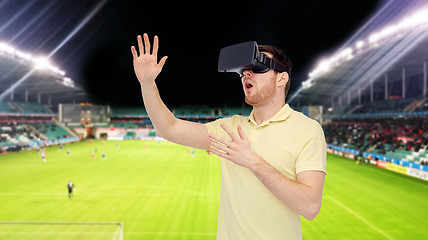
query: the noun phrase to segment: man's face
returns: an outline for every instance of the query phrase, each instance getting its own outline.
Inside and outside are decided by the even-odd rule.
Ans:
[[[268,100],[274,97],[276,89],[276,73],[272,68],[270,70],[264,73],[254,73],[250,70],[245,70],[241,79],[245,96],[246,103],[252,106],[260,105],[268,102]],[[272,54],[263,52],[270,57],[272,57]]]

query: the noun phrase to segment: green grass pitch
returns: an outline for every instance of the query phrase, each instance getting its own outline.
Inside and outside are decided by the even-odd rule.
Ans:
[[[105,141],[104,146],[99,139],[91,144],[87,141],[65,145],[61,151],[58,147],[47,148],[47,161],[43,162],[39,154],[36,150],[0,155],[0,221],[77,222],[122,222],[124,226],[124,239],[187,239],[216,239],[217,216],[220,186],[220,165],[217,157],[207,155],[205,151],[196,150],[194,157],[189,148],[166,142],[146,141],[119,141],[119,148],[114,141]],[[426,217],[428,213],[428,182],[394,173],[365,164],[357,165],[353,161],[328,154],[327,173],[321,211],[315,220],[311,221],[302,220],[303,239],[427,239],[428,235]],[[105,229],[101,226],[93,226],[83,229],[72,229],[68,226],[61,227],[50,225],[28,226],[0,224],[0,239],[112,239],[111,235],[102,234],[112,230]],[[66,185],[70,178],[76,185],[74,198],[69,201]],[[73,231],[81,231],[87,234],[79,237]],[[95,159],[91,159],[91,152],[96,150]],[[101,152],[106,152],[106,159],[102,159]],[[65,153],[68,148],[71,152],[70,157]]]

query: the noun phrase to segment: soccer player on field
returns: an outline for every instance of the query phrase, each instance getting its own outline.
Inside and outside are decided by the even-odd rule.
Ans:
[[[176,118],[165,105],[160,97],[155,81],[167,59],[166,55],[158,61],[157,55],[159,46],[157,35],[155,36],[152,51],[148,35],[144,34],[144,44],[141,36],[137,37],[139,54],[133,45],[132,50],[134,70],[141,87],[143,100],[148,114],[160,136],[175,143],[206,150],[220,157],[222,174],[217,236],[218,240],[255,239],[302,239],[300,215],[309,220],[314,219],[320,211],[326,168],[326,145],[322,128],[319,123],[290,108],[285,102],[290,83],[289,73],[277,71],[271,68],[262,74],[246,68],[241,79],[246,103],[254,107],[249,117],[237,116],[221,119],[205,124],[187,121]],[[260,45],[259,50],[270,58],[291,70],[292,66],[291,62],[282,50],[274,46]],[[192,43],[190,39],[188,48]]]
[[[75,186],[74,185],[70,179],[67,185],[69,199],[72,199],[73,197],[73,191]]]
[[[45,162],[46,162],[46,153],[45,149],[43,149],[41,155],[42,161]]]

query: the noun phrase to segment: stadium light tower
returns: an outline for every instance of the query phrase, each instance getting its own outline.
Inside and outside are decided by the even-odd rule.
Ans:
[[[21,51],[14,47],[6,43],[0,42],[0,54],[13,58],[13,59],[17,59],[26,63],[34,66],[31,70],[19,79],[7,89],[3,91],[0,95],[0,100],[4,99],[4,98],[23,82],[29,78],[35,71],[39,70],[43,71],[47,71],[56,75],[60,77],[65,77],[65,72],[57,67],[50,63],[49,59],[45,57],[35,57],[28,53]]]
[[[61,70],[57,67],[51,64],[50,63],[49,58],[51,57],[73,37],[90,21],[107,2],[109,0],[101,0],[79,23],[55,49],[49,53],[47,57],[32,57],[31,54],[24,53],[9,45],[5,43],[0,43],[0,53],[6,53],[13,56],[17,57],[22,58],[33,63],[36,66],[17,81],[11,86],[0,94],[0,100],[4,99],[5,96],[10,93],[23,82],[29,78],[36,70],[48,70],[63,77],[63,83],[66,85],[74,85],[70,78],[65,78],[65,72]]]
[[[302,82],[302,86],[290,97],[289,103],[300,96],[306,96],[313,94],[312,100],[316,101],[315,96],[329,96],[336,97],[350,95],[360,89],[366,87],[373,81],[384,74],[392,67],[411,52],[428,38],[428,5],[426,1],[414,0],[406,2],[399,2],[389,1],[386,6],[376,13],[372,19],[367,23],[333,55],[324,59],[310,72],[307,80]],[[350,102],[350,96],[347,101]]]

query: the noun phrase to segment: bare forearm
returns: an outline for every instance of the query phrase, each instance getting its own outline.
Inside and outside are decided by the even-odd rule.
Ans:
[[[276,169],[262,159],[261,163],[252,168],[251,169],[254,174],[280,201],[291,209],[309,220],[314,219],[320,210],[322,191],[321,193],[312,187],[308,185],[289,179],[283,175]]]
[[[203,124],[177,119],[166,106],[161,99],[161,98],[155,83],[154,82],[149,84],[141,84],[143,98],[146,110],[158,134],[162,137],[170,141],[180,144],[205,150],[208,149],[208,132],[206,128]]]
[[[166,106],[163,102],[161,98],[157,87],[155,82],[145,84],[141,84],[141,88],[142,94],[143,99],[146,110],[154,126],[160,135],[164,135],[167,133],[168,127],[172,126],[173,123],[176,119],[169,109]]]

